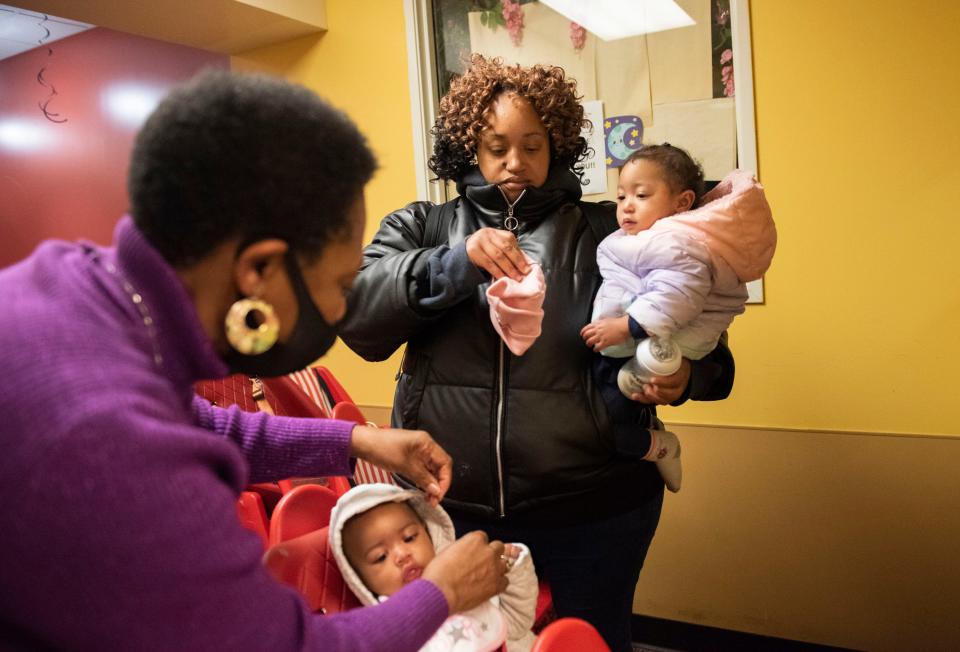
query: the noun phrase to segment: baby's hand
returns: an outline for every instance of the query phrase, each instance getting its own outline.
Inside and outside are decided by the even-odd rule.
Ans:
[[[625,315],[621,317],[600,319],[585,326],[580,333],[588,347],[595,351],[599,351],[610,346],[626,342],[631,336],[629,328],[629,317]]]

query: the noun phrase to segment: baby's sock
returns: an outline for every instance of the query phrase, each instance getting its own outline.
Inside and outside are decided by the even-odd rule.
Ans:
[[[674,433],[663,430],[650,429],[651,443],[650,451],[642,458],[655,463],[668,489],[675,493],[680,490],[682,478],[681,453],[680,442]]]

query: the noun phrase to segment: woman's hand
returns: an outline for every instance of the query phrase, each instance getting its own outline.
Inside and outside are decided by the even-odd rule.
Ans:
[[[679,399],[686,389],[690,379],[691,371],[691,365],[688,359],[682,358],[680,368],[674,374],[667,376],[653,376],[648,383],[643,386],[643,393],[636,393],[630,396],[632,400],[648,404],[667,405]]]
[[[522,551],[520,547],[514,544],[506,543],[504,547],[503,557],[506,563],[508,573],[510,571],[520,557]]]
[[[468,257],[474,265],[488,272],[495,280],[505,276],[520,282],[529,271],[530,267],[518,245],[516,238],[512,232],[488,227],[480,229],[469,236],[466,241],[466,249]]]
[[[580,333],[587,346],[598,352],[610,346],[626,342],[631,336],[629,325],[629,316],[625,315],[621,317],[599,319],[584,326]]]
[[[452,466],[451,457],[424,431],[418,431],[357,425],[353,428],[350,446],[350,456],[362,458],[387,470],[399,473],[413,482],[427,493],[428,502],[436,506],[450,487]]]
[[[506,574],[508,565],[504,553],[504,544],[499,541],[488,542],[486,534],[479,530],[467,534],[440,551],[424,570],[422,578],[431,581],[441,590],[446,598],[450,615],[471,609],[505,590],[508,584]]]

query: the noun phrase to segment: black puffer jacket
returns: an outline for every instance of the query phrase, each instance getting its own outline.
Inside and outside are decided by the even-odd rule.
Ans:
[[[423,247],[426,214],[432,204],[419,201],[387,216],[364,254],[363,268],[356,281],[341,336],[352,349],[368,360],[383,360],[404,343],[408,345],[395,396],[393,426],[428,430],[454,459],[453,481],[445,505],[489,519],[521,514],[526,522],[543,519],[557,524],[625,511],[658,494],[663,486],[654,465],[616,454],[605,409],[590,375],[591,353],[578,333],[590,319],[593,298],[601,281],[594,256],[598,243],[580,207],[580,185],[572,172],[552,170],[543,187],[528,189],[514,207],[520,248],[541,263],[546,282],[542,335],[522,357],[512,355],[491,326],[484,282],[459,294],[459,301],[442,309],[424,308],[422,300],[430,295],[430,267],[444,250]],[[508,206],[496,185],[488,185],[476,169],[458,183],[460,195],[448,233],[439,238],[453,248],[481,227],[502,227]],[[703,400],[725,398],[733,383],[733,359],[723,344],[714,353],[695,364],[689,396]]]

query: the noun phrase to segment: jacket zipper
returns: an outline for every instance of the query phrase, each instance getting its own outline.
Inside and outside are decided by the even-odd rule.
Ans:
[[[515,232],[519,226],[519,221],[514,215],[514,207],[524,195],[526,191],[525,187],[515,201],[511,203],[504,193],[504,198],[507,204],[507,214],[503,221],[503,226],[507,231]],[[502,188],[500,193],[503,193]]]
[[[505,517],[505,496],[503,470],[502,447],[503,414],[504,408],[504,369],[505,359],[504,350],[505,346],[501,339],[499,346],[498,394],[497,417],[497,427],[495,444],[498,481],[499,514],[501,518]]]
[[[505,517],[505,491],[504,487],[502,442],[505,392],[505,346],[501,338],[499,347],[498,388],[497,419],[495,446],[498,482],[499,517]],[[514,207],[525,194],[525,188],[513,203],[504,196],[507,204],[507,214],[503,221],[503,227],[511,232],[515,232],[519,226],[519,222],[514,215]]]

